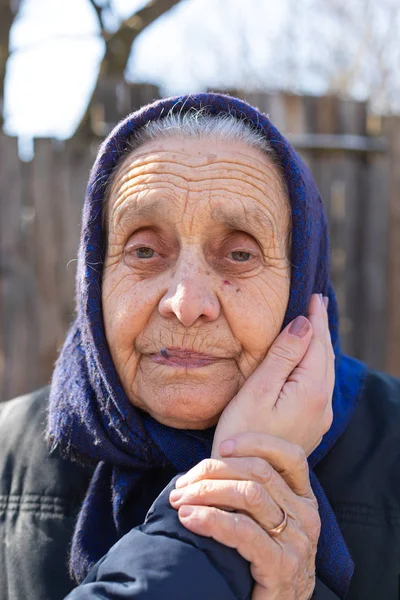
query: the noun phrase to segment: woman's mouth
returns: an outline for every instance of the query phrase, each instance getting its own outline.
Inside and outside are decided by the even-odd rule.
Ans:
[[[219,360],[217,357],[184,349],[171,348],[162,348],[160,353],[149,355],[153,362],[174,367],[197,368],[209,365]]]

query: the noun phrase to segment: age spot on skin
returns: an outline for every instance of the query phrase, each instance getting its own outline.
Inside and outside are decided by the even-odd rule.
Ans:
[[[241,291],[239,287],[238,289],[237,287],[236,292],[240,292]]]

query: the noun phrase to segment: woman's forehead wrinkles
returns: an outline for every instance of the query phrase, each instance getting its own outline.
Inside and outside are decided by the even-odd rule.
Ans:
[[[214,222],[225,225],[232,229],[246,231],[250,233],[254,233],[260,237],[271,236],[277,229],[277,220],[272,211],[256,206],[253,200],[243,204],[246,199],[241,198],[240,208],[224,206],[217,199],[209,205],[210,218]],[[171,220],[171,210],[174,210],[168,197],[161,198],[159,197],[143,199],[141,202],[129,202],[122,206],[118,212],[118,219],[114,219],[116,225],[127,218],[131,222],[137,221],[152,220],[158,221],[162,220],[167,221]],[[196,211],[198,207],[198,203],[196,203]]]
[[[178,192],[186,195],[189,192],[200,192],[195,187],[206,183],[211,185],[204,190],[209,195],[229,194],[232,199],[236,196],[242,200],[250,199],[262,204],[263,199],[274,205],[278,206],[286,203],[282,187],[277,179],[260,185],[259,182],[247,177],[243,178],[235,176],[221,178],[217,176],[208,177],[201,181],[188,181],[171,174],[167,176],[149,175],[125,181],[116,193],[112,194],[110,200],[110,209],[115,222],[120,221],[126,211],[130,211],[130,205],[136,203],[139,195],[150,191],[159,195],[164,194],[168,197],[173,196]]]
[[[140,155],[130,155],[121,166],[111,188],[110,203],[111,219],[115,226],[146,220],[162,219],[169,221],[175,208],[179,213],[181,195],[188,202],[189,196],[200,201],[203,193],[207,194],[211,202],[209,210],[220,205],[221,197],[225,195],[233,205],[229,215],[226,206],[215,210],[210,220],[225,224],[232,229],[242,230],[262,236],[277,230],[282,219],[286,221],[284,214],[288,207],[280,175],[277,169],[266,156],[259,158],[243,152],[224,151],[212,155],[212,160],[203,153],[187,154],[177,151],[157,151]],[[239,202],[241,206],[237,209],[233,206]]]
[[[143,178],[159,175],[180,178],[185,181],[190,182],[201,181],[205,179],[232,178],[252,179],[255,185],[259,184],[263,185],[276,183],[281,180],[276,168],[265,155],[265,162],[255,161],[252,156],[244,156],[248,160],[235,160],[225,156],[208,164],[196,157],[177,160],[174,154],[168,153],[169,157],[152,156],[143,161],[131,160],[126,160],[117,172],[110,192],[114,196],[118,195],[123,187]]]
[[[147,150],[142,153],[135,151],[124,160],[119,168],[120,173],[126,172],[132,168],[142,168],[146,169],[150,166],[169,163],[184,167],[193,167],[200,169],[223,164],[231,165],[242,164],[251,164],[254,170],[262,173],[265,171],[266,161],[270,165],[274,166],[268,156],[260,152],[260,157],[253,153],[250,154],[246,152],[246,145],[243,151],[224,151],[223,153],[209,152],[200,151],[198,155],[189,154],[184,150],[159,150],[155,149]]]

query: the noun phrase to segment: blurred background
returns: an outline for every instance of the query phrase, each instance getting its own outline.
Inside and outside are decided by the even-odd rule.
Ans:
[[[151,100],[167,95],[206,90],[223,91],[242,97],[266,113],[304,157],[318,184],[328,215],[332,245],[332,275],[341,310],[341,330],[344,350],[373,367],[400,375],[400,0],[246,0],[0,0],[0,278],[0,401],[29,391],[50,381],[53,364],[73,316],[75,263],[84,191],[91,165],[100,141],[123,116]]]

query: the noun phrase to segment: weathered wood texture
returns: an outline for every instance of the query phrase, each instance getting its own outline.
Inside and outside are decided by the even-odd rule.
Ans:
[[[0,135],[0,399],[6,399],[47,383],[50,378],[54,362],[68,326],[73,317],[75,264],[78,244],[82,205],[85,187],[94,154],[89,147],[83,147],[71,142],[64,145],[55,145],[49,140],[40,140],[35,143],[35,159],[30,163],[21,163],[18,158],[16,141]]]
[[[344,350],[376,367],[400,376],[400,168],[400,117],[385,122],[379,138],[368,136],[365,104],[328,97],[305,97],[283,94],[246,94],[236,89],[235,93],[269,114],[272,120],[298,149],[313,172],[328,214],[332,248],[332,276],[341,309],[341,331]],[[154,86],[128,86],[111,83],[96,100],[92,117],[93,141],[57,143],[47,140],[36,140],[34,159],[29,163],[21,163],[18,158],[16,140],[0,135],[0,401],[25,392],[49,381],[56,356],[73,316],[75,264],[85,186],[100,138],[126,113],[160,94]]]
[[[389,371],[400,375],[400,118],[392,117],[385,120],[384,129],[389,141],[389,196],[390,200],[389,207],[389,258],[387,267],[389,284],[388,289],[389,302],[387,319],[388,323],[387,352],[388,356],[387,366]]]

